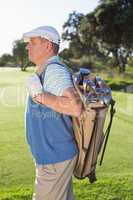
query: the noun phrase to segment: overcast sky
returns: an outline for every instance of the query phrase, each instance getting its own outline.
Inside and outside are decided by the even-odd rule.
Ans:
[[[98,4],[98,0],[55,0],[57,1],[51,0],[0,0],[0,56],[4,53],[11,53],[12,49],[12,44],[14,40],[19,39],[21,38],[23,33],[28,31],[39,26],[46,25],[50,25],[54,26],[59,32],[61,36],[62,30],[62,26],[66,21],[68,18],[69,13],[70,13],[75,10],[78,12],[81,12],[85,14],[88,13],[94,9]],[[63,42],[61,48],[63,48],[65,44]]]

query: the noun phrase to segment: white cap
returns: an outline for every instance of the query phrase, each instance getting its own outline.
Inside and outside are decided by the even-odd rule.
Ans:
[[[54,27],[50,26],[42,26],[40,27],[39,27],[23,34],[23,38],[25,42],[28,42],[30,38],[35,37],[41,37],[46,39],[50,41],[59,45],[60,43],[60,36],[58,32]]]

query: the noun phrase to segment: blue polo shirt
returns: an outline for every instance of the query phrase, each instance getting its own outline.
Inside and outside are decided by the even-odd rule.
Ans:
[[[71,159],[78,153],[78,149],[74,139],[74,136],[70,116],[63,114],[59,113],[48,107],[44,105],[38,104],[32,101],[32,97],[28,96],[25,114],[25,121],[26,137],[31,151],[34,159],[37,164],[49,164],[56,163]],[[66,88],[73,86],[70,73],[64,65],[60,65],[57,63],[61,63],[58,56],[54,56],[45,62],[46,70],[45,75],[41,74],[40,78],[43,85],[44,91],[49,92],[57,96],[61,96]]]

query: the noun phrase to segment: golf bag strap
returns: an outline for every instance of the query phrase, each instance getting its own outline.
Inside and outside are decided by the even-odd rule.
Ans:
[[[58,62],[49,62],[51,63],[47,63],[45,66],[43,72],[38,76],[42,78],[42,81],[41,82],[43,86],[43,83],[46,71],[48,66],[51,65],[55,64],[63,66],[64,65]]]
[[[111,102],[110,115],[110,120],[107,128],[105,132],[105,136],[103,149],[100,161],[100,165],[101,167],[104,155],[108,140],[110,131],[111,129],[112,124],[114,115],[116,111],[115,112],[114,104],[115,106],[115,102],[112,98]]]

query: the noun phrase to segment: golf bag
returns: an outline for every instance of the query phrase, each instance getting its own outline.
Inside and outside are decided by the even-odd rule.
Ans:
[[[96,173],[95,173],[98,156],[103,146],[103,150],[101,156],[100,164],[101,166],[105,150],[109,135],[115,110],[114,107],[115,101],[112,99],[111,90],[102,79],[98,76],[92,77],[89,70],[85,69],[86,68],[81,68],[79,73],[75,74],[70,70],[68,69],[72,76],[73,83],[81,99],[84,106],[84,111],[80,117],[76,117],[72,116],[73,129],[75,138],[79,151],[79,153],[74,171],[74,176],[78,178],[78,179],[82,179],[88,177],[91,184],[96,180]],[[104,134],[103,130],[107,112],[109,109],[110,106],[110,120],[107,128]],[[46,68],[49,64],[45,68],[45,69],[42,75],[43,81],[45,73]],[[51,64],[57,64],[62,66],[64,65],[57,62]]]
[[[89,71],[87,69],[81,68],[79,73],[75,76],[73,78],[74,85],[83,103],[84,107],[83,114],[79,117],[72,117],[73,127],[75,138],[79,151],[79,153],[74,171],[74,176],[79,179],[84,179],[82,178],[88,177],[91,184],[96,181],[96,167],[98,156],[103,146],[103,150],[101,156],[100,164],[101,166],[108,138],[112,123],[113,117],[115,111],[114,107],[115,101],[112,99],[111,90],[100,77],[97,76],[92,78]],[[104,134],[103,130],[106,116],[110,106],[110,120],[108,126]]]

